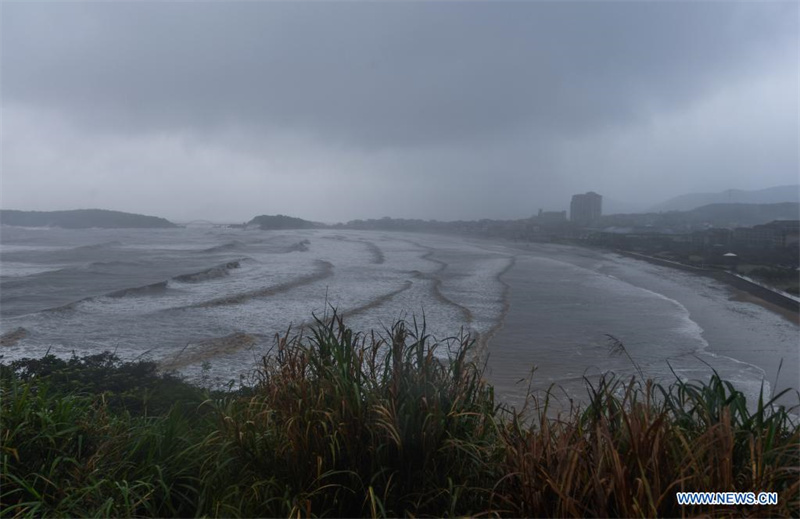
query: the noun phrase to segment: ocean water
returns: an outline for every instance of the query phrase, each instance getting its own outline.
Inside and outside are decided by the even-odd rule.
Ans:
[[[718,352],[752,350],[748,342],[760,338],[772,359],[779,357],[796,369],[798,326],[754,305],[731,301],[729,291],[715,281],[607,253],[566,246],[498,243],[422,234],[328,230],[298,231],[251,231],[209,227],[160,230],[70,230],[3,227],[0,236],[0,334],[23,327],[29,334],[14,345],[0,348],[4,361],[50,353],[65,356],[111,350],[124,359],[147,358],[166,363],[190,378],[224,382],[247,378],[260,358],[290,326],[297,329],[336,308],[356,330],[382,330],[399,318],[425,320],[428,333],[440,339],[470,332],[488,356],[487,376],[496,386],[499,397],[516,404],[528,386],[541,391],[556,383],[563,398],[580,400],[585,393],[585,379],[610,370],[626,377],[639,371],[657,378],[706,378],[713,368],[754,396],[773,370],[770,365]],[[609,353],[609,334],[624,343],[628,356]],[[789,379],[798,375],[789,368]]]

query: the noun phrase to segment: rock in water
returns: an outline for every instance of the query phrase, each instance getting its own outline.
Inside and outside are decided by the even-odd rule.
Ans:
[[[182,351],[171,357],[160,361],[160,368],[166,371],[178,369],[192,364],[196,364],[213,358],[219,355],[231,353],[253,345],[258,341],[255,336],[241,332],[235,332],[235,333],[222,337],[208,339],[188,344]]]
[[[22,327],[19,327],[14,330],[0,336],[0,346],[12,346],[29,335],[28,330]]]

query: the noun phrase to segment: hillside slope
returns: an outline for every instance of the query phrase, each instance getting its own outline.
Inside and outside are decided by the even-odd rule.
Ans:
[[[81,210],[53,211],[49,212],[8,210],[0,210],[0,224],[25,227],[56,227],[72,229],[87,228],[174,228],[178,226],[163,218],[115,211],[96,209],[83,209]]]
[[[736,190],[734,189],[716,193],[694,193],[678,196],[651,207],[650,212],[681,211],[687,211],[711,204],[771,204],[791,202],[796,203],[800,202],[800,185],[785,185],[760,190],[750,191]]]

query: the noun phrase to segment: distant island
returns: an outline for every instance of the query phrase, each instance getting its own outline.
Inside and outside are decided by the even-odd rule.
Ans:
[[[283,215],[258,215],[245,224],[229,225],[233,228],[257,228],[263,230],[315,229],[344,229],[444,233],[516,239],[547,238],[573,238],[586,235],[587,231],[602,232],[606,229],[625,227],[646,227],[650,233],[665,232],[669,234],[689,233],[710,228],[726,228],[747,227],[764,224],[777,220],[797,220],[800,215],[800,204],[793,202],[766,204],[722,203],[707,205],[686,211],[671,211],[659,213],[639,213],[602,215],[589,227],[578,224],[567,219],[566,212],[541,212],[528,218],[512,220],[495,220],[491,219],[446,221],[383,217],[379,219],[356,220],[329,225]]]
[[[262,215],[254,217],[251,221],[246,224],[247,227],[253,226],[265,230],[309,229],[320,228],[328,227],[327,226],[299,218],[279,214],[277,215]]]
[[[98,228],[177,228],[177,225],[163,218],[108,210],[92,209],[84,209],[82,210],[52,211],[47,212],[10,210],[0,210],[0,224],[24,227],[55,227],[69,229]]]

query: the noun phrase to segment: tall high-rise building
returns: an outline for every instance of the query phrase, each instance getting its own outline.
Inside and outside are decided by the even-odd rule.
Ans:
[[[588,192],[586,193],[573,195],[570,207],[570,220],[582,225],[590,225],[596,222],[602,214],[602,196],[594,192]]]

